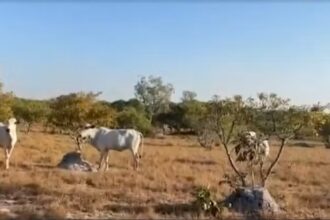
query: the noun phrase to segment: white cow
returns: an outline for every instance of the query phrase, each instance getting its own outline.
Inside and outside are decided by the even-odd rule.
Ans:
[[[237,160],[240,161],[245,161],[246,159],[250,159],[250,160],[256,156],[258,156],[261,160],[265,161],[265,158],[269,156],[270,150],[269,143],[267,139],[263,140],[258,140],[256,132],[252,131],[248,131],[243,134],[244,140],[244,142],[239,144],[232,149],[233,151],[234,149],[237,156]],[[248,156],[252,158],[247,158]],[[243,144],[245,143],[246,145]]]
[[[109,151],[111,150],[122,151],[127,149],[131,151],[133,156],[134,162],[134,169],[136,170],[138,167],[139,159],[141,158],[141,154],[139,154],[139,148],[141,144],[141,152],[142,154],[143,142],[143,137],[142,133],[133,129],[110,129],[105,127],[101,127],[97,128],[91,125],[87,125],[83,130],[79,132],[77,139],[78,147],[78,151],[82,151],[81,144],[87,140],[89,140],[90,144],[98,150],[101,154],[99,164],[99,169],[101,169],[103,161],[105,160],[106,164],[105,170],[108,170],[109,164]]]
[[[9,163],[10,157],[12,153],[14,148],[17,141],[16,125],[20,122],[14,118],[10,118],[8,121],[8,124],[5,124],[0,122],[0,145],[3,149],[4,147],[5,155],[5,168],[8,169],[9,169]]]
[[[258,151],[259,155],[260,155],[264,158],[268,157],[270,152],[270,148],[268,140],[264,140],[260,142],[258,146]]]

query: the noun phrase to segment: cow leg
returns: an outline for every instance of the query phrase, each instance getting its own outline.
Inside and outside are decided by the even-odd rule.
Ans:
[[[99,162],[99,166],[98,170],[100,171],[102,167],[103,161],[105,156],[105,152],[103,151],[102,150]]]
[[[5,169],[8,170],[9,168],[9,164],[10,154],[10,150],[9,149],[5,147],[4,151],[5,149]]]
[[[138,154],[135,154],[134,157],[134,170],[137,170],[138,168],[139,162],[139,158]]]
[[[138,152],[134,152],[134,151],[135,150],[131,149],[133,160],[133,164],[134,170],[137,170],[138,168],[138,163],[139,157]]]
[[[108,171],[109,167],[109,151],[110,150],[106,151],[105,162],[106,162],[105,171]]]

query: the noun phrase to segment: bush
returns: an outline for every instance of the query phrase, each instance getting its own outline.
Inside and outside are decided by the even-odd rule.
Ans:
[[[116,122],[115,120],[117,113],[113,108],[104,104],[100,102],[96,102],[91,108],[86,117],[88,122],[94,124],[103,126],[108,127],[112,127],[116,126]]]
[[[195,196],[195,200],[193,203],[199,211],[200,213],[201,211],[208,215],[211,215],[215,217],[219,217],[223,213],[224,207],[222,203],[218,203],[213,197],[209,189],[205,187],[198,187],[194,193],[193,194],[194,198]]]
[[[23,99],[16,99],[14,104],[12,108],[14,113],[15,117],[21,119],[27,123],[27,131],[25,132],[29,132],[31,127],[33,123],[39,123],[44,122],[48,115],[50,111],[48,103],[44,101],[29,100]]]
[[[121,128],[130,128],[138,130],[144,134],[145,135],[150,135],[152,131],[152,128],[151,123],[142,112],[138,112],[135,108],[131,107],[128,107],[118,114],[117,121],[118,126]]]

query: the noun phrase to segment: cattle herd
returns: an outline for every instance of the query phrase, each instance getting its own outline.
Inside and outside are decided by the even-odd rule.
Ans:
[[[132,154],[134,162],[134,169],[138,169],[139,161],[142,155],[143,145],[143,137],[142,133],[133,129],[111,129],[104,127],[96,127],[87,123],[83,129],[79,131],[78,135],[74,137],[77,145],[76,151],[81,153],[83,143],[88,142],[100,152],[99,169],[102,169],[102,165],[105,163],[104,169],[108,171],[109,165],[109,151],[112,150],[121,151],[126,150],[130,150]],[[20,122],[14,118],[10,118],[7,123],[0,123],[0,146],[4,148],[5,156],[5,169],[9,169],[9,161],[17,140],[16,126]],[[256,149],[263,157],[267,157],[269,154],[269,145],[267,140],[263,140],[259,145],[258,143]],[[254,140],[256,137],[256,133],[252,131],[246,132],[247,140]],[[238,145],[232,150],[235,150],[237,156],[245,152],[242,146]]]
[[[132,154],[134,161],[134,168],[137,169],[142,152],[143,141],[143,137],[142,133],[133,129],[111,129],[103,127],[98,128],[92,125],[87,124],[79,133],[75,139],[77,143],[77,150],[79,153],[82,149],[82,144],[89,140],[91,145],[97,149],[100,153],[99,169],[101,169],[105,161],[105,170],[107,170],[109,166],[109,151],[112,150],[121,151],[126,150],[130,150]],[[9,163],[10,157],[14,149],[15,145],[17,141],[17,136],[16,127],[19,121],[14,118],[10,118],[7,123],[0,123],[0,146],[4,149],[5,155],[5,169],[9,169]]]

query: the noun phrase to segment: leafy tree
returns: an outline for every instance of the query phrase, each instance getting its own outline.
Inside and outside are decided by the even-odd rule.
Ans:
[[[171,84],[164,84],[162,78],[160,77],[149,76],[148,78],[142,76],[135,86],[135,95],[138,100],[145,106],[145,110],[147,114],[148,119],[153,123],[154,115],[165,112],[168,109],[172,93],[173,95],[174,89]]]
[[[21,99],[16,99],[16,100],[13,106],[13,109],[15,116],[23,120],[27,123],[27,128],[26,132],[28,133],[30,130],[33,123],[40,123],[45,121],[50,111],[48,103],[44,101],[29,100]]]
[[[184,114],[183,118],[183,122],[186,126],[190,128],[196,132],[198,132],[201,127],[204,123],[204,122],[207,123],[207,116],[206,118],[207,110],[207,103],[204,103],[196,100],[192,100],[190,101],[186,101],[182,103]]]
[[[175,129],[178,133],[183,128],[187,128],[186,124],[184,122],[184,117],[185,111],[182,105],[183,104],[170,103],[169,105],[169,109],[167,112],[161,113],[156,115],[154,119],[154,124],[158,124],[159,126],[163,125],[167,125],[168,126],[172,129]]]
[[[268,136],[273,136],[280,140],[280,147],[274,160],[266,170],[263,169],[263,161],[260,161],[260,175],[262,183],[261,183],[264,187],[269,177],[279,160],[284,148],[286,144],[290,139],[294,138],[297,133],[302,127],[307,125],[310,121],[310,116],[306,110],[296,108],[290,105],[290,99],[284,99],[280,97],[275,94],[270,94],[260,93],[257,100],[253,102],[250,100],[249,104],[252,105],[254,110],[251,122],[256,130]]]
[[[121,128],[131,128],[136,129],[140,131],[144,134],[147,135],[151,132],[152,128],[150,122],[145,116],[142,112],[137,111],[134,107],[128,107],[118,114],[117,119],[118,126]]]
[[[93,124],[100,125],[107,127],[112,127],[116,126],[116,120],[117,112],[111,107],[105,104],[100,102],[97,102],[93,104],[86,116],[86,121]]]
[[[143,113],[145,110],[143,105],[139,100],[132,98],[134,99],[129,99],[128,101],[122,100],[118,100],[111,103],[110,104],[111,108],[112,107],[119,112],[124,110],[125,109],[129,107],[133,107],[134,108],[139,112]]]
[[[81,92],[77,93],[73,93],[66,95],[62,95],[54,99],[50,102],[51,113],[48,119],[50,123],[54,126],[58,127],[65,130],[74,130],[78,128],[85,123],[90,123],[91,117],[96,117],[92,119],[100,122],[100,115],[105,112],[105,108],[103,105],[95,106],[97,102],[96,98],[101,94],[99,93],[86,93]],[[105,123],[107,123],[112,120],[108,118]]]
[[[314,129],[315,134],[322,137],[323,141],[327,144],[328,148],[330,145],[330,115],[328,114],[324,114],[323,112],[319,111],[312,111],[311,113],[310,111],[311,120],[311,124]]]
[[[199,129],[201,127],[201,123],[203,123],[203,116],[205,113],[205,103],[200,102],[196,100],[197,95],[193,92],[189,91],[184,91],[182,95],[182,103],[175,103],[171,102],[169,105],[169,110],[164,113],[157,114],[155,118],[155,122],[161,125],[167,124],[171,129],[174,129],[179,132],[181,129],[185,129],[185,131],[196,133]]]
[[[239,140],[234,137],[240,137],[241,133],[252,129],[260,133],[260,138],[265,135],[277,137],[281,142],[280,148],[275,159],[266,170],[262,161],[257,161],[257,164],[260,165],[261,186],[265,186],[266,182],[279,159],[288,140],[294,136],[297,130],[301,129],[303,125],[308,124],[309,117],[306,111],[294,108],[289,105],[289,100],[279,97],[275,94],[270,94],[260,93],[257,100],[251,98],[245,100],[240,96],[235,96],[231,98],[222,99],[218,96],[214,96],[212,100],[207,104],[206,111],[201,119],[204,123],[200,124],[201,128],[208,132],[214,132],[217,136],[225,150],[227,158],[234,172],[239,179],[243,187],[248,185],[247,179],[248,175],[240,169],[233,158],[231,145]],[[252,162],[247,165],[251,171],[252,185],[254,185],[254,176]]]
[[[196,101],[197,94],[196,93],[192,91],[186,91],[188,90],[184,91],[183,91],[181,100],[182,100],[183,103],[192,101]]]
[[[236,174],[240,179],[242,185],[246,187],[247,183],[244,174],[239,170],[233,159],[231,155],[230,145],[232,142],[234,136],[238,134],[239,130],[247,124],[246,120],[248,117],[248,113],[246,110],[244,102],[241,96],[235,96],[232,98],[222,99],[218,96],[214,96],[211,102],[209,103],[207,111],[207,120],[209,123],[209,130],[213,131],[218,137],[223,147],[224,147],[227,158],[229,161],[232,168]]]

